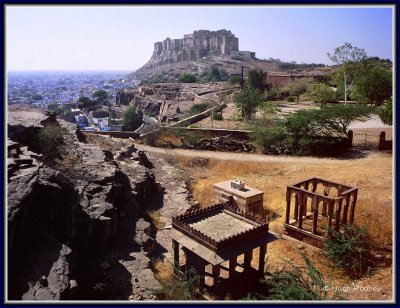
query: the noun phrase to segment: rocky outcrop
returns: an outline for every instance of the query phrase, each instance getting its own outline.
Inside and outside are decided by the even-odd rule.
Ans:
[[[238,38],[228,30],[223,29],[223,30],[214,31],[204,30],[195,31],[191,34],[187,34],[181,39],[172,39],[168,38],[161,42],[156,42],[154,45],[154,49],[153,54],[150,60],[143,68],[147,69],[166,64],[174,63],[182,61],[197,61],[207,56],[214,55],[222,55],[229,56],[232,51],[238,51],[239,47]]]
[[[73,247],[77,245],[72,235],[76,230],[75,218],[82,217],[81,222],[89,226],[89,221],[79,208],[77,194],[72,183],[61,173],[38,162],[36,154],[20,147],[16,142],[8,141],[8,220],[8,224],[9,299],[38,299],[42,300],[57,299],[67,299],[69,293],[71,249],[65,245]],[[84,233],[78,232],[77,237],[81,237]]]
[[[30,247],[29,254],[29,261],[33,266],[29,267],[27,272],[17,277],[17,279],[24,278],[21,282],[27,279],[29,288],[22,295],[22,300],[62,300],[69,299],[70,295],[70,287],[73,283],[70,278],[71,274],[70,264],[72,256],[72,250],[61,243],[51,238],[43,234],[37,238],[38,242]]]
[[[143,264],[134,265],[149,269],[149,257],[155,244],[155,233],[143,222],[139,222],[139,229],[135,228],[140,206],[157,188],[151,169],[152,165],[144,153],[131,148],[121,155],[120,165],[129,162],[128,173],[123,172],[111,152],[102,150],[93,145],[81,144],[73,134],[75,127],[64,137],[63,160],[57,161],[50,167],[41,162],[41,155],[28,150],[28,146],[37,141],[37,132],[32,133],[31,138],[22,138],[24,131],[41,130],[40,124],[34,124],[28,128],[22,125],[9,125],[9,133],[15,140],[8,140],[7,174],[8,178],[8,255],[9,299],[40,300],[75,299],[88,299],[88,291],[92,290],[94,281],[90,274],[104,270],[96,267],[93,262],[107,251],[124,232],[127,239],[121,240],[125,248],[123,256],[134,249],[135,253],[141,254],[140,262],[146,259]],[[151,291],[147,290],[141,298],[151,299]],[[80,274],[86,267],[91,269],[89,275]],[[123,298],[127,300],[130,294],[129,289]],[[151,275],[144,280],[151,281],[155,278]],[[28,142],[22,147],[17,141]]]

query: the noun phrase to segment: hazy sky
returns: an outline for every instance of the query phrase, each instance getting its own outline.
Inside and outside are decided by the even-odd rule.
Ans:
[[[182,38],[184,34],[203,29],[216,31],[222,29],[231,30],[239,39],[239,50],[256,51],[256,57],[261,59],[278,58],[284,61],[331,64],[327,56],[328,52],[348,41],[360,48],[364,48],[369,56],[376,56],[393,60],[393,9],[389,7],[315,7],[227,6],[152,6],[71,6],[7,5],[6,10],[6,70],[126,70],[131,71],[139,68],[150,59],[155,42],[169,38]]]

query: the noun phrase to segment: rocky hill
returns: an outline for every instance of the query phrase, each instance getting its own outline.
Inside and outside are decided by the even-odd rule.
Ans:
[[[241,75],[242,65],[248,69],[255,68],[259,68],[265,71],[274,71],[278,70],[277,62],[260,60],[256,59],[255,52],[239,50],[239,39],[228,30],[224,30],[213,31],[203,30],[195,31],[191,34],[186,34],[182,39],[172,39],[168,38],[161,42],[154,43],[154,51],[149,61],[142,67],[130,76],[139,80],[143,83],[152,82],[174,82],[183,73],[188,72],[199,75],[212,66],[223,68],[231,75]]]

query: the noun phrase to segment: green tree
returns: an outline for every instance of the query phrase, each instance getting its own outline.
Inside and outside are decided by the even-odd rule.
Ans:
[[[225,80],[228,78],[228,74],[225,69],[220,69],[216,66],[211,66],[210,68],[202,73],[202,77],[207,81],[220,81]]]
[[[208,81],[217,81],[221,80],[221,76],[220,71],[217,66],[212,66],[207,72],[206,70],[206,74],[204,78]]]
[[[63,115],[66,111],[64,106],[63,105],[59,105],[56,103],[52,103],[47,105],[48,110],[57,114],[58,115]]]
[[[263,91],[264,89],[265,81],[267,74],[262,71],[263,70],[256,68],[258,69],[251,69],[248,71],[247,78],[247,82],[249,86],[250,87],[256,89],[260,90],[258,91]]]
[[[364,121],[370,118],[370,115],[376,108],[365,105],[333,105],[320,108],[322,109],[304,110],[300,110],[285,119],[285,126],[288,132],[296,135],[307,136],[305,135],[314,136],[331,136],[342,137],[346,136],[350,123],[356,120]]]
[[[333,54],[329,53],[327,54],[331,61],[341,66],[338,73],[343,76],[342,80],[344,91],[345,104],[347,104],[347,98],[348,94],[351,90],[354,85],[356,80],[360,77],[360,73],[363,67],[363,61],[367,59],[367,55],[364,49],[353,47],[351,43],[345,42],[342,46],[335,48]]]
[[[43,99],[44,98],[40,95],[33,95],[32,98],[33,100],[38,101]]]
[[[387,125],[392,125],[392,98],[390,98],[387,102],[383,109],[380,110],[379,115],[380,118],[383,123]]]
[[[264,153],[271,153],[271,148],[278,149],[286,145],[286,133],[281,121],[278,116],[279,109],[274,103],[268,102],[263,102],[260,107],[261,117],[256,119],[252,123],[250,131],[250,137],[252,141],[262,148]]]
[[[183,73],[178,79],[180,82],[185,83],[195,83],[197,81],[197,77],[193,74],[189,73]]]
[[[307,92],[307,96],[313,101],[322,105],[323,105],[329,102],[333,102],[335,94],[332,88],[325,84],[319,83],[313,83],[308,86]]]
[[[94,92],[92,96],[93,98],[100,102],[107,100],[109,93],[107,91],[103,90],[98,90],[94,91]]]
[[[77,107],[81,109],[91,107],[96,105],[96,102],[91,100],[89,97],[81,96],[80,96],[77,101]]]
[[[206,102],[195,104],[191,106],[188,112],[189,115],[193,115],[198,114],[205,111],[210,108],[211,108],[212,104],[211,103],[206,101]]]
[[[278,88],[274,86],[271,86],[267,91],[266,99],[268,100],[272,100],[273,101],[279,99],[281,96],[282,95]]]
[[[290,135],[291,140],[291,144],[295,151],[301,154],[310,154],[325,155],[336,154],[345,149],[339,145],[346,140],[348,127],[354,120],[366,121],[375,109],[371,106],[360,104],[362,105],[336,105],[328,106],[313,110],[300,110],[285,119],[284,123],[286,130]]]
[[[224,69],[221,68],[220,71],[220,80],[225,81],[223,80],[227,80],[229,76],[228,72]]]
[[[143,114],[141,110],[137,110],[136,108],[131,106],[127,108],[123,115],[123,130],[128,131],[133,131],[137,129],[142,123]]]
[[[370,69],[369,69],[359,78],[354,87],[351,93],[352,98],[362,103],[376,104],[380,104],[392,96],[392,71],[379,66],[375,65]]]
[[[304,93],[307,89],[308,85],[310,82],[310,80],[308,79],[295,79],[293,80],[285,86],[285,88],[290,94],[292,96],[296,97],[296,102],[299,103],[300,95]]]
[[[260,91],[251,87],[243,87],[240,91],[235,93],[234,98],[234,103],[236,107],[240,112],[243,119],[247,120],[251,120],[256,112],[258,107],[260,106],[263,101],[263,97]]]

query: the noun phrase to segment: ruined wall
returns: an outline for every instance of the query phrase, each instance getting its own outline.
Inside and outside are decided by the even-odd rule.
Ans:
[[[239,51],[239,45],[238,38],[228,30],[223,29],[223,30],[214,31],[204,30],[195,31],[191,34],[187,34],[181,39],[172,39],[168,38],[161,42],[156,42],[154,45],[154,49],[153,54],[150,60],[143,68],[152,68],[160,65],[179,62],[182,61],[195,61],[199,60],[203,57],[210,55],[224,55],[228,56],[233,51]]]

